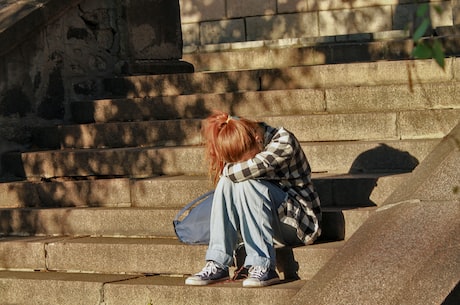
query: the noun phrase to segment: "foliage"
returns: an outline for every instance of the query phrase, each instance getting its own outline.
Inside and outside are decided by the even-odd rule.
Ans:
[[[412,52],[412,57],[420,59],[426,59],[433,58],[437,62],[440,67],[444,69],[445,65],[445,56],[442,44],[438,39],[424,39],[423,37],[431,25],[431,20],[428,13],[430,7],[428,3],[422,3],[418,8],[415,16],[421,19],[421,23],[415,30],[412,38],[414,42],[414,48]],[[434,6],[435,11],[439,14],[443,13],[442,12],[442,8],[439,6]]]

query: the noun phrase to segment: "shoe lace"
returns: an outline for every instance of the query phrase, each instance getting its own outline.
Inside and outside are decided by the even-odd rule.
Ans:
[[[217,270],[218,266],[212,261],[208,261],[205,266],[200,272],[195,275],[200,276],[208,276],[217,272]]]
[[[267,269],[261,266],[252,266],[249,270],[249,277],[251,278],[255,278],[259,279],[260,278],[266,273]]]

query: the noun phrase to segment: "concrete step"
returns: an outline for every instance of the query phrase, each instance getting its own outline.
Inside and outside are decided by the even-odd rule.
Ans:
[[[47,207],[128,207],[132,205],[130,191],[130,179],[126,178],[115,178],[113,179],[87,179],[83,180],[39,181],[35,182],[27,181],[13,181],[0,183],[0,208]]]
[[[375,173],[371,174],[353,173],[340,174],[312,173],[312,179],[320,197],[322,207],[362,207],[379,205],[384,202],[388,195],[408,177],[408,173],[397,174],[393,173]],[[207,176],[164,176],[155,178],[133,180],[130,190],[132,206],[139,207],[180,207],[213,188]]]
[[[136,208],[51,208],[47,209],[39,208],[22,208],[18,209],[0,209],[0,218],[3,219],[2,226],[1,235],[6,236],[22,236],[45,235],[73,235],[80,236],[84,235],[99,236],[121,236],[142,237],[167,236],[171,237],[175,236],[172,222],[178,210],[174,209]]]
[[[299,140],[304,142],[323,141],[389,140],[406,139],[414,139],[443,137],[458,123],[460,116],[460,102],[457,102],[457,109],[404,111],[367,112],[363,113],[333,113],[323,112],[314,114],[255,117],[251,117],[265,122],[273,126],[282,126],[293,132]],[[74,125],[66,125],[42,129],[39,136],[35,140],[36,144],[48,148],[85,148],[150,147],[190,145],[200,145],[202,141],[200,132],[201,120],[168,120],[133,122],[105,123]],[[425,125],[421,122],[430,122]]]
[[[94,149],[75,149],[40,151],[8,154],[3,157],[4,170],[15,176],[39,180],[44,178],[63,177],[86,177],[91,176],[104,177],[119,177],[144,178],[159,175],[206,175],[203,150],[201,146],[158,148],[150,147],[140,148]],[[330,172],[334,173],[357,172],[405,172],[413,170],[418,163],[430,152],[440,139],[379,141],[312,142],[303,144],[303,148],[309,159],[313,172]]]
[[[72,180],[66,181],[55,180],[38,182],[18,181],[0,183],[0,208],[48,207],[129,207],[168,208],[179,208],[212,188],[210,181],[206,176],[163,176],[155,178],[139,179],[118,178],[106,179]],[[383,173],[363,174],[329,174],[313,173],[312,178],[321,199],[322,206],[366,206],[379,205],[384,202],[388,195],[406,178],[408,174]]]
[[[184,49],[183,60],[192,64],[196,71],[209,71],[288,67],[298,65],[311,65],[377,61],[386,60],[397,60],[410,59],[414,44],[407,31],[400,30],[382,32],[353,34],[333,36],[293,38],[273,40],[215,44],[196,47],[188,46]],[[429,39],[442,41],[446,56],[458,55],[460,51],[458,47],[459,36],[445,33],[446,28],[442,34],[443,29],[438,29],[443,37],[433,37]]]
[[[104,80],[104,86],[108,97],[126,97],[130,98],[139,97],[173,96],[203,93],[223,93],[232,92],[319,88],[331,88],[339,86],[363,86],[404,84],[410,86],[414,84],[421,84],[433,82],[446,82],[459,80],[460,61],[455,58],[448,58],[444,70],[439,67],[435,61],[431,60],[387,61],[347,64],[307,66],[302,66],[274,69],[248,70],[224,72],[200,73],[168,75],[148,75],[113,78]]]
[[[77,123],[123,121],[166,120],[204,118],[214,109],[219,109],[237,115],[245,117],[261,117],[287,115],[299,115],[317,113],[341,113],[435,109],[459,108],[459,102],[454,97],[460,95],[458,82],[454,81],[408,85],[408,84],[360,86],[345,86],[325,88],[256,91],[224,93],[194,94],[175,96],[137,98],[125,99],[106,99],[87,101],[79,101],[71,104],[73,120]]]
[[[40,208],[0,209],[0,223],[1,227],[0,236],[60,236],[64,235],[77,236],[141,237],[176,237],[172,221],[181,208],[132,208],[50,208],[46,209]],[[338,208],[324,208],[323,216],[324,222],[322,240],[343,240],[353,233],[356,227],[351,225],[348,228],[347,223],[360,223],[366,219],[375,207],[349,209],[336,207]]]
[[[262,289],[243,289],[240,282],[227,282],[210,286],[200,287],[184,286],[184,277],[171,277],[158,275],[152,276],[144,276],[70,273],[46,272],[18,272],[2,271],[0,275],[0,304],[25,304],[33,300],[36,305],[55,305],[70,304],[77,305],[100,304],[126,305],[151,304],[179,304],[202,305],[211,304],[234,305],[237,298],[239,304],[264,304],[275,304],[283,302],[293,296],[307,282],[301,281],[285,282],[279,285],[272,286]]]
[[[93,273],[112,274],[146,274],[181,275],[192,274],[199,271],[204,265],[204,261],[207,245],[186,245],[174,239],[158,238],[59,237],[25,237],[19,238],[10,237],[1,239],[0,254],[13,254],[2,256],[0,263],[0,270],[44,271],[59,272]],[[278,271],[283,279],[310,279],[344,245],[344,241],[320,243],[293,248],[285,247],[277,249],[277,261]],[[234,272],[236,268],[232,267],[230,273]]]

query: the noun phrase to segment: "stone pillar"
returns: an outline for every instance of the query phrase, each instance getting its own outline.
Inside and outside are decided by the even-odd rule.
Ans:
[[[179,0],[123,0],[126,20],[127,33],[127,49],[130,59],[130,73],[149,73],[153,74],[185,72],[193,72],[193,66],[187,63],[180,61],[182,57],[182,46],[183,48],[180,13]]]

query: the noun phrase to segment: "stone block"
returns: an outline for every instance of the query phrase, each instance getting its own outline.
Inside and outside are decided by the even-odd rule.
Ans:
[[[112,179],[90,180],[58,182],[38,183],[35,185],[40,201],[40,206],[59,207],[109,207],[111,206],[124,207],[132,205],[129,190],[129,179]]]
[[[200,43],[200,27],[198,23],[186,23],[188,24],[183,23],[182,26],[182,30],[183,40],[184,46],[190,46],[199,45]]]
[[[247,34],[247,40],[268,40],[288,38],[307,37],[318,36],[317,15],[314,13],[299,13],[297,14],[282,14],[271,16],[250,17],[246,18]]]
[[[453,59],[453,64],[452,68],[453,72],[453,78],[460,81],[460,60],[458,58],[454,58],[456,59]]]
[[[246,36],[245,23],[244,19],[234,19],[230,20],[224,20],[218,21],[204,22],[200,24],[200,34],[201,44],[214,44],[228,42],[240,42],[246,40]]]
[[[45,250],[43,243],[57,240],[60,238],[34,237],[23,238],[13,237],[2,237],[0,240],[0,269],[7,270],[46,270]]]
[[[300,141],[340,141],[363,140],[393,140],[398,139],[398,134],[396,128],[396,113],[364,113],[360,114],[342,114],[322,115],[300,116],[289,119],[282,117],[267,118],[267,123],[273,126],[283,126],[287,129],[292,131]],[[315,125],[315,129],[310,127]]]
[[[126,280],[135,277],[130,275],[77,274],[65,273],[43,272],[0,272],[0,304],[26,304],[32,302],[38,305],[45,305],[72,304],[77,305],[100,304],[104,302],[103,294],[104,284]]]
[[[304,247],[292,248],[294,249],[286,248],[282,248],[277,251],[277,257],[281,258],[277,262],[277,267],[280,273],[283,273],[285,278],[289,278],[289,275],[293,273],[293,270],[287,269],[293,265],[288,265],[290,252],[292,252],[292,257],[298,268],[296,271],[297,275],[303,280],[310,280],[337,252],[339,252],[344,243],[342,242],[328,242],[330,243],[319,244],[315,244]]]
[[[184,120],[182,121],[153,121],[131,122],[115,122],[111,124],[102,125],[62,126],[60,130],[62,134],[61,139],[61,148],[107,148],[149,146],[159,147],[164,146],[189,145],[201,145],[200,126],[199,120]]]
[[[67,270],[67,272],[104,273],[117,274],[121,273],[142,274],[190,274],[202,268],[207,246],[203,245],[196,245],[192,246],[181,243],[177,240],[170,239],[149,239],[139,238],[135,239],[117,238],[92,238],[82,237],[53,242],[46,244],[47,258],[47,265],[49,269],[54,271]],[[324,244],[320,243],[305,247],[277,249],[277,264],[280,272],[287,277],[296,273],[302,279],[310,279],[343,245],[342,241]]]
[[[111,176],[126,175],[139,178],[152,177],[152,175],[177,175],[181,174],[196,175],[206,174],[202,147],[186,147],[181,149],[167,148],[158,149],[152,148],[141,148],[93,150],[89,151],[75,150],[56,153],[42,152],[28,153],[24,158],[24,165],[20,165],[20,160],[8,157],[8,170],[18,176],[26,176],[30,178],[73,176]],[[433,147],[438,140],[405,141],[391,141],[387,140],[381,145],[371,141],[330,143],[326,142],[316,143],[305,143],[304,148],[311,159],[313,171],[347,172],[358,156],[369,149],[374,157],[369,159],[363,169],[367,171],[402,170],[412,170],[413,167],[407,165],[406,160],[402,159],[399,153],[393,154],[392,150],[388,151],[384,148],[390,146],[394,148],[396,153],[399,149],[409,153],[419,160],[423,159]],[[75,164],[69,164],[67,160],[72,160]],[[383,155],[379,154],[380,149],[383,149]],[[391,157],[383,158],[389,153]]]
[[[443,1],[439,3],[435,3],[431,4],[430,9],[430,17],[433,28],[445,26],[451,26],[454,24],[453,21],[453,9],[451,1]],[[434,7],[437,6],[441,8],[440,12],[438,12],[437,8]]]
[[[392,28],[394,30],[401,30],[410,29],[411,32],[413,32],[414,25],[413,21],[416,15],[417,5],[415,4],[409,3],[411,4],[401,4],[394,7],[394,12],[392,22],[393,23]]]
[[[18,182],[12,182],[8,183],[0,183],[0,208],[12,208],[28,206],[40,206],[40,199],[38,195],[37,189],[35,185],[30,183]]]
[[[452,14],[453,16],[453,24],[458,26],[459,24],[460,26],[460,4],[459,0],[453,0]]]
[[[447,135],[460,121],[460,108],[456,109],[434,110],[400,112],[399,116],[398,123],[401,140],[402,139],[411,139],[434,138],[441,138]]]
[[[237,18],[241,17],[254,16],[273,15],[277,12],[276,0],[251,0],[247,1],[233,0],[227,0],[226,2],[227,18]]]
[[[1,191],[0,196],[2,208],[33,207],[54,207],[95,206],[130,206],[129,183],[127,179],[112,179],[110,180],[51,182],[32,183],[22,182],[16,182],[2,183],[0,187]]]
[[[305,282],[303,281],[296,281],[280,285],[272,286],[262,289],[248,289],[241,287],[241,282],[229,282],[201,287],[192,287],[184,285],[185,277],[149,276],[121,282],[113,282],[109,283],[104,286],[104,299],[107,304],[115,305],[138,304],[148,304],[149,301],[155,304],[182,304],[193,305],[212,304],[231,305],[235,303],[235,296],[237,296],[239,305],[253,305],[255,298],[261,304],[281,304],[292,297]]]
[[[287,13],[304,12],[308,10],[308,0],[277,0],[277,12],[280,14]]]
[[[208,70],[215,71],[221,69],[259,69],[276,68],[304,64],[308,65],[325,63],[327,57],[325,47],[299,48],[289,48],[289,41],[294,40],[302,44],[307,42],[299,39],[288,39],[290,38],[279,41],[258,41],[253,44],[262,44],[268,48],[249,49],[245,49],[240,52],[235,51],[235,43],[230,44],[231,51],[227,52],[192,54],[184,54],[184,60],[192,63],[198,71]],[[248,46],[247,42],[242,44]]]
[[[382,7],[377,7],[354,9],[348,9],[328,11],[321,11],[318,13],[319,23],[319,36],[341,35],[357,33],[364,33],[385,31],[392,30],[391,6],[384,6]]]
[[[402,3],[398,5],[393,6],[394,13],[393,16],[393,29],[398,30],[404,30],[408,29],[413,30],[421,23],[421,19],[416,17],[416,13],[419,5],[413,1],[406,1],[406,3]],[[431,28],[435,28],[445,26],[453,26],[453,22],[455,7],[453,7],[451,1],[433,1],[430,5],[429,11],[426,16],[431,24]],[[439,7],[441,10],[437,11]]]
[[[403,63],[399,62],[385,61],[365,63],[355,63],[351,65],[329,65],[305,67],[294,67],[286,69],[280,69],[267,71],[261,74],[261,85],[263,90],[273,89],[315,88],[328,88],[336,86],[351,86],[405,84],[409,84],[426,83],[432,81],[440,82],[452,80],[452,74],[444,71],[451,71],[452,63],[452,59],[447,59],[446,62],[445,70],[441,69],[434,60],[408,61]]]
[[[366,111],[410,110],[459,108],[460,105],[456,97],[460,95],[460,90],[458,82],[444,82],[442,83],[431,83],[415,85],[411,86],[407,85],[391,85],[383,87],[378,86],[374,87],[365,87],[333,88],[326,89],[326,95],[327,111],[331,112]]]
[[[389,31],[378,32],[376,33],[372,33],[372,38],[376,40],[391,40],[404,39],[409,38],[409,32],[406,30],[391,30]]]
[[[352,144],[344,142],[336,143],[323,143],[319,145],[304,145],[303,148],[310,162],[313,172],[319,172],[340,173],[349,172],[353,173],[392,172],[411,172],[419,162],[424,159],[438,142],[438,140],[424,141],[387,141],[384,143],[369,142],[365,143],[361,142]]]
[[[41,235],[51,236],[74,235],[79,236],[83,235],[100,236],[128,236],[132,237],[161,236],[170,237],[175,236],[172,221],[178,210],[168,209],[163,210],[157,209],[127,208],[85,208],[77,209],[73,208],[45,209],[4,209],[0,212],[1,224],[0,222],[2,235],[20,236]],[[9,219],[8,223],[5,219]]]
[[[210,190],[213,188],[210,180],[206,176],[198,177],[200,176],[192,177],[183,176],[181,177],[161,178],[151,179],[136,180],[132,182],[131,192],[132,194],[133,206],[138,207],[159,207],[163,206],[174,207],[180,207],[184,206],[189,202]]]
[[[205,21],[217,20],[221,20],[226,18],[226,5],[225,0],[215,0],[211,1],[193,0],[179,0],[180,4],[181,20],[182,23],[197,23]]]
[[[135,238],[131,239],[121,238],[90,238],[84,237],[48,244],[46,248],[48,253],[47,260],[50,270],[72,270],[76,272],[121,273],[127,273],[146,274],[150,273],[169,274],[189,274],[201,269],[203,265],[203,261],[207,245],[190,246],[173,239],[155,239]]]
[[[308,11],[323,11],[332,10],[349,9],[353,9],[367,7],[378,7],[397,4],[406,1],[414,1],[412,0],[357,0],[350,2],[351,1],[328,0],[307,0],[308,6]]]

